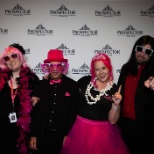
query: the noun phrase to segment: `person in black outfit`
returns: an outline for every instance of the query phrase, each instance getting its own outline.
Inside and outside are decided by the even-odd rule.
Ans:
[[[35,86],[39,79],[31,70],[26,63],[25,59],[24,58],[25,51],[21,45],[19,44],[14,43],[7,47],[2,54],[0,58],[0,154],[28,154],[29,144],[30,119],[30,115],[32,107],[31,98],[34,86]]]
[[[42,154],[59,154],[60,151],[63,144],[63,140],[64,140],[73,124],[76,118],[77,112],[77,106],[79,98],[79,92],[78,87],[76,82],[65,75],[68,69],[68,60],[63,58],[63,51],[55,49],[48,51],[48,56],[46,60],[44,60],[44,64],[42,64],[42,69],[45,73],[49,73],[47,79],[40,80],[40,82],[34,91],[34,96],[40,99],[34,107],[32,114],[31,130],[30,147],[33,153]]]
[[[92,58],[91,63],[91,76],[85,76],[77,81],[80,91],[80,103],[78,109],[78,116],[64,143],[64,145],[61,151],[61,154],[115,154],[113,153],[122,154],[129,154],[129,152],[123,141],[118,127],[116,124],[119,118],[120,112],[120,102],[122,98],[120,92],[120,86],[119,89],[113,80],[113,75],[111,62],[109,57],[105,54],[98,54]]]
[[[123,65],[121,71],[118,82],[118,85],[122,85],[122,93],[121,93],[123,97],[122,102],[122,107],[119,125],[122,131],[122,135],[124,140],[126,144],[130,150],[131,154],[153,154],[154,150],[154,38],[148,35],[146,35],[139,38],[134,44],[130,58],[127,63]]]

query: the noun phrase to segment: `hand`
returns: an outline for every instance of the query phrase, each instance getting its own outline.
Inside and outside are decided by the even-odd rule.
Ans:
[[[150,76],[148,79],[148,80],[145,81],[144,84],[146,87],[152,89],[150,90],[154,90],[154,77]]]
[[[44,79],[48,80],[49,78],[49,74],[45,75],[44,75],[42,79]]]
[[[38,150],[36,146],[37,142],[37,138],[35,137],[31,137],[30,140],[30,144],[29,142],[30,146],[30,149],[34,150]]]
[[[113,96],[112,94],[112,99],[114,103],[114,105],[119,105],[121,101],[122,97],[121,93],[120,95],[121,89],[122,86],[120,85],[118,90]]]
[[[64,146],[67,136],[65,136],[63,140],[63,146]]]
[[[40,99],[40,98],[33,96],[31,99],[32,105],[35,106]]]

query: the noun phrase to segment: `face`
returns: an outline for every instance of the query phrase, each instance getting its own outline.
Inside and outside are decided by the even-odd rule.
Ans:
[[[94,68],[95,74],[98,80],[102,82],[106,82],[109,81],[109,74],[110,74],[109,70],[104,64],[102,61],[96,61],[94,65]]]
[[[137,63],[140,65],[144,64],[149,61],[150,58],[153,53],[152,54],[153,50],[151,50],[151,45],[147,44],[148,45],[141,46],[137,46],[135,52],[136,50],[135,56]],[[146,50],[147,49],[149,50]]]
[[[13,72],[16,72],[20,70],[22,63],[19,55],[18,54],[11,51],[8,51],[6,55],[4,56],[3,60],[7,68]]]
[[[62,62],[54,61],[55,62],[50,62],[50,77],[53,79],[57,79],[61,78],[63,69]]]

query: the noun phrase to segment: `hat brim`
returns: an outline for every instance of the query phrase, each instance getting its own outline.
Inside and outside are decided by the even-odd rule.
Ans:
[[[63,62],[67,62],[69,60],[65,59],[61,59],[57,58],[59,59],[48,59],[44,60],[44,63],[49,63],[54,61]]]

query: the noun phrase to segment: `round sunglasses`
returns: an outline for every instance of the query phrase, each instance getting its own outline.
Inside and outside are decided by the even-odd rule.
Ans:
[[[13,53],[9,56],[7,55],[3,57],[3,61],[6,63],[7,62],[11,60],[9,59],[11,59],[15,60],[19,58],[19,55],[17,53]]]

